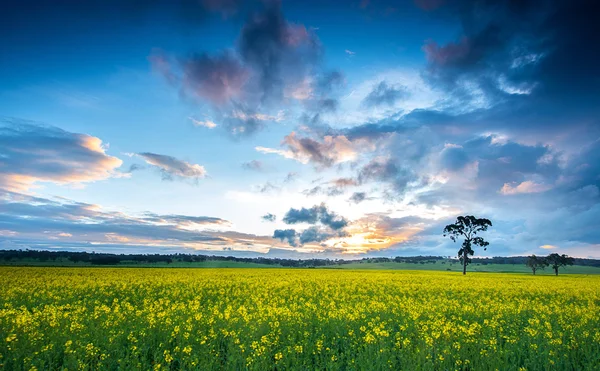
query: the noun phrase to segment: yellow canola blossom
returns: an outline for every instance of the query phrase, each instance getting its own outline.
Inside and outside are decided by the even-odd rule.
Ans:
[[[514,274],[472,274],[465,276],[451,272],[359,271],[304,269],[33,268],[0,267],[0,370],[309,370],[600,370],[600,276],[530,276]]]

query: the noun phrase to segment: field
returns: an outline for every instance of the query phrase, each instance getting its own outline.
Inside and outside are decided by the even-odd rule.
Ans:
[[[281,370],[286,369],[379,370],[600,370],[600,276],[562,275],[557,277],[515,274],[475,273],[463,276],[454,272],[292,269],[249,269],[71,268],[0,267],[0,369],[12,370],[99,369],[178,369]]]
[[[328,267],[330,269],[349,269],[353,270],[360,269],[383,270],[434,270],[443,271],[462,272],[462,266],[457,262],[452,262],[446,260],[444,261],[429,262],[422,264],[389,262],[379,263],[374,263],[356,262]],[[523,264],[470,264],[468,267],[468,272],[486,272],[509,273],[517,273],[532,274],[532,270]],[[576,265],[560,268],[559,274],[600,274],[600,267]],[[548,267],[542,270],[538,270],[537,275],[554,275],[554,271]]]
[[[15,259],[0,259],[0,266],[28,267],[120,267],[143,268],[280,268],[284,267],[274,260],[268,264],[249,261],[242,261],[209,259],[202,261],[185,261],[179,258],[175,258],[170,262],[149,262],[129,260],[125,259],[117,263],[106,265],[95,265],[88,261],[73,261],[63,257],[51,259],[19,258]],[[416,270],[462,272],[462,267],[458,261],[449,259],[437,259],[418,262],[397,262],[393,261],[383,262],[364,260],[347,261],[341,264],[316,265],[317,269],[371,270]],[[482,263],[476,262],[469,265],[468,272],[475,272],[518,273],[532,274],[530,269],[524,264],[514,264]],[[577,265],[561,267],[560,274],[600,274],[600,266],[586,265]],[[553,269],[547,267],[546,269],[538,270],[537,275],[554,275]]]

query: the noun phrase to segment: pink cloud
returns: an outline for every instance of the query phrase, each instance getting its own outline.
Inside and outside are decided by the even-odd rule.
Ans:
[[[515,186],[508,183],[505,183],[499,192],[504,195],[526,194],[531,193],[539,193],[544,192],[552,188],[551,186],[542,184],[536,183],[532,181],[525,181]]]

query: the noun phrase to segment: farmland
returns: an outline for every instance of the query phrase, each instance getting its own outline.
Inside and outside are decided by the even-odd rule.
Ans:
[[[600,368],[600,276],[569,275],[537,276],[519,274],[473,273],[463,276],[455,272],[310,269],[213,269],[0,267],[0,367],[8,370],[101,369],[237,369],[420,370],[527,370],[564,369],[591,370]]]

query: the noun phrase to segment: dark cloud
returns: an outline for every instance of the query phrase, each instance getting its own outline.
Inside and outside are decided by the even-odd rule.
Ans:
[[[393,106],[397,101],[408,96],[408,93],[405,87],[393,86],[388,85],[385,81],[381,81],[380,83],[373,87],[373,90],[363,99],[363,104],[369,107],[375,107],[385,105],[389,106]]]
[[[477,161],[477,185],[481,188],[496,192],[505,184],[520,183],[537,178],[538,182],[543,180],[552,184],[556,181],[561,172],[558,162],[559,154],[552,152],[549,146],[541,145],[525,145],[511,141],[497,142],[495,137],[479,137],[465,142],[451,161],[446,158],[444,162],[451,166],[450,170],[459,170],[456,166],[462,164],[464,168],[465,161],[472,162]]]
[[[27,189],[37,182],[50,182],[59,184],[92,182],[118,175],[115,170],[123,164],[120,159],[107,155],[101,139],[89,135],[69,132],[50,126],[41,125],[34,123],[13,119],[0,121],[0,188],[16,190],[23,190]]]
[[[289,244],[289,245],[294,247],[298,246],[297,238],[296,237],[297,235],[295,230],[293,229],[279,230],[279,229],[274,231],[273,238],[279,239],[283,242],[285,239]]]
[[[264,166],[262,162],[257,160],[251,160],[251,161],[243,163],[242,166],[243,169],[257,171],[262,171],[264,170]]]
[[[434,14],[457,17],[461,21],[462,34],[458,40],[442,46],[431,40],[423,46],[429,65],[426,75],[435,85],[469,96],[473,93],[465,82],[476,86],[495,104],[507,99],[507,95],[524,95],[520,98],[530,104],[557,104],[567,109],[569,104],[576,108],[597,109],[593,103],[593,97],[600,93],[600,85],[597,78],[600,67],[600,54],[597,49],[589,47],[596,42],[596,36],[600,31],[599,4],[590,0],[566,1],[499,1],[479,2],[472,0],[459,1],[449,1],[447,6],[440,7]],[[546,110],[552,111],[555,107],[545,106]]]
[[[317,61],[320,54],[320,44],[315,34],[302,25],[291,24],[284,18],[279,1],[268,2],[266,10],[262,13],[251,16],[241,31],[238,44],[239,53],[244,62],[251,67],[257,76],[258,91],[261,96],[261,102],[279,101],[283,98],[286,87],[293,87],[303,83],[311,68]]]
[[[315,33],[301,24],[292,24],[285,19],[279,1],[266,1],[262,12],[251,14],[242,28],[236,45],[231,49],[213,55],[198,53],[191,56],[175,59],[163,53],[156,53],[150,57],[155,69],[162,73],[172,85],[178,86],[183,92],[190,93],[212,104],[215,115],[221,117],[222,126],[235,137],[249,136],[262,129],[269,121],[260,118],[259,109],[264,111],[289,100],[306,101],[320,111],[331,111],[337,109],[338,101],[324,94],[338,84],[341,74],[334,72],[324,75],[319,79],[312,77],[317,76],[320,69],[321,45]],[[239,110],[239,106],[243,106],[244,116],[232,115],[234,111]],[[313,99],[313,94],[318,90],[320,95]]]
[[[319,206],[315,206],[311,208],[306,208],[296,209],[292,208],[284,215],[283,221],[287,224],[294,224],[301,223],[316,224],[319,219]]]
[[[443,149],[441,156],[441,163],[442,167],[451,171],[456,171],[461,169],[465,167],[469,161],[469,157],[466,151],[462,147],[456,146],[450,146]]]
[[[182,160],[180,160],[171,156],[146,152],[136,154],[145,160],[147,163],[154,166],[159,169],[164,180],[172,180],[175,178],[198,180],[207,176],[207,172],[203,166],[196,164],[192,164]]]
[[[274,231],[273,237],[281,240],[282,242],[287,241],[290,246],[295,247],[301,246],[308,243],[315,242],[322,242],[337,237],[343,237],[347,235],[344,231],[335,231],[327,230],[316,226],[312,226],[299,233],[295,229],[277,230]]]
[[[334,230],[339,230],[348,225],[348,221],[344,218],[329,210],[324,204],[308,208],[296,209],[292,208],[287,212],[283,218],[283,221],[287,224],[296,224],[300,223],[315,224],[319,222],[324,225],[329,227]]]
[[[276,215],[270,213],[266,213],[268,214],[262,216],[261,218],[265,221],[272,222],[276,221]]]
[[[364,192],[356,192],[352,194],[352,195],[349,199],[349,201],[353,203],[358,204],[366,200],[367,198],[367,194]]]
[[[339,237],[339,233],[332,233],[315,226],[306,229],[300,233],[298,238],[300,245],[312,242],[322,242],[335,237]]]
[[[231,99],[238,98],[242,93],[242,89],[249,77],[249,72],[232,53],[225,53],[212,57],[206,54],[195,55],[181,61],[182,75],[182,88],[187,92],[191,92],[199,97],[207,100],[215,104],[220,105],[227,103]]]
[[[381,159],[375,158],[358,170],[358,181],[362,184],[371,181],[387,183],[391,185],[394,191],[401,194],[404,193],[407,186],[410,181],[415,179],[415,176],[412,170],[403,167],[398,164],[396,160],[392,158],[388,159]]]

